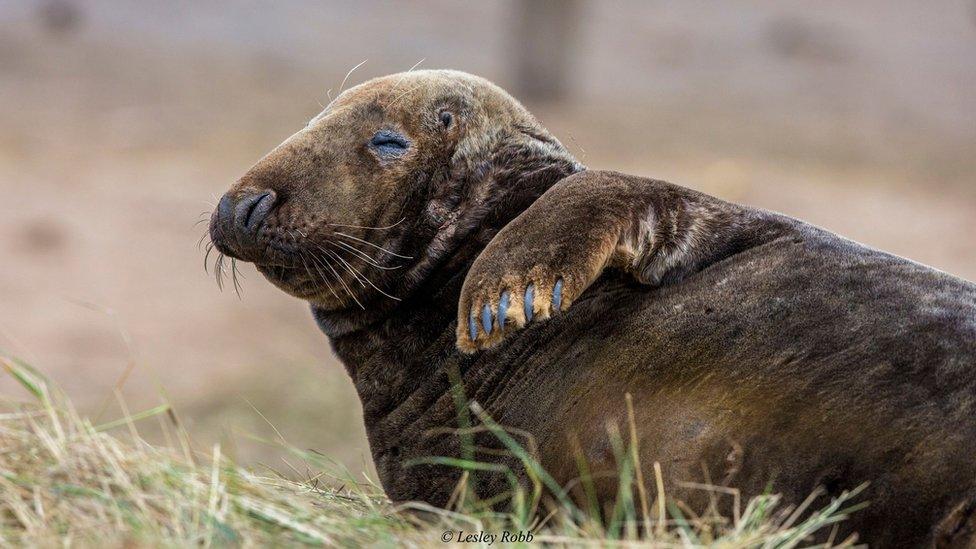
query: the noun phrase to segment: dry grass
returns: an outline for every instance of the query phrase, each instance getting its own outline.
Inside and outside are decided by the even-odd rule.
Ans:
[[[19,361],[0,357],[3,367],[27,389],[34,399],[23,403],[4,399],[0,422],[0,546],[158,546],[377,545],[444,546],[443,535],[456,542],[459,533],[532,531],[532,541],[561,545],[685,547],[793,547],[806,545],[812,532],[828,532],[853,509],[847,504],[856,493],[847,494],[798,521],[803,510],[782,506],[774,495],[751,499],[731,517],[690,517],[661,494],[659,479],[642,479],[626,456],[636,454],[621,445],[621,495],[617,513],[604,524],[579,511],[567,498],[554,497],[555,505],[544,520],[538,519],[542,488],[560,490],[521,447],[475,405],[472,410],[523,462],[532,482],[525,488],[513,484],[511,513],[495,513],[475,503],[460,503],[451,511],[410,507],[425,511],[423,520],[392,505],[369,479],[352,479],[321,454],[282,446],[303,464],[293,469],[291,479],[276,473],[260,474],[238,466],[222,455],[220,445],[203,452],[193,448],[175,412],[167,404],[99,426],[78,414],[63,396],[43,375]],[[161,423],[171,442],[163,448],[142,441],[135,423],[152,418]],[[471,473],[486,465],[461,458],[452,463]],[[854,540],[832,540],[827,545],[849,546]]]

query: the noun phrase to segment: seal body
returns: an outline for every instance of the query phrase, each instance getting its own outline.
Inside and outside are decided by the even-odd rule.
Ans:
[[[864,246],[788,217],[722,201],[669,183],[609,172],[587,171],[512,98],[484,80],[450,71],[422,71],[368,82],[341,95],[337,103],[255,166],[226,196],[211,222],[211,235],[219,251],[256,264],[273,283],[311,303],[313,314],[354,381],[362,403],[371,450],[384,488],[393,500],[447,505],[462,472],[424,460],[436,455],[502,463],[525,480],[521,464],[490,431],[457,431],[479,421],[464,404],[474,402],[534,453],[560,486],[573,485],[587,462],[600,502],[613,504],[618,456],[612,435],[634,429],[645,478],[659,462],[668,494],[701,511],[710,495],[684,482],[734,486],[746,497],[773,491],[797,505],[820,486],[823,501],[867,482],[869,506],[840,527],[879,547],[968,543],[976,504],[976,286],[938,271]],[[510,490],[504,474],[477,474],[475,490],[485,498]]]
[[[457,425],[457,410],[450,391],[452,370],[459,371],[465,395],[480,404],[500,424],[533,436],[543,467],[563,484],[581,476],[573,452],[582,452],[594,473],[615,473],[617,463],[606,425],[628,432],[626,394],[632,396],[641,464],[661,463],[670,495],[694,505],[706,506],[708,493],[681,487],[683,482],[722,483],[752,496],[771,489],[797,504],[820,486],[831,497],[867,481],[870,505],[842,527],[879,546],[915,546],[933,537],[933,528],[956,507],[972,500],[976,486],[976,398],[976,323],[976,287],[970,283],[779,216],[756,212],[784,230],[769,241],[727,257],[673,284],[650,289],[619,270],[606,271],[566,310],[510,334],[490,349],[471,355],[455,350],[453,307],[459,296],[460,275],[405,306],[403,316],[391,319],[390,330],[406,336],[377,341],[370,332],[332,340],[343,362],[357,365],[353,375],[362,399],[374,458],[391,498],[446,504],[459,475],[448,467],[402,465],[430,455],[461,455],[460,439],[443,428]],[[507,490],[501,476],[482,478],[484,495]],[[617,486],[603,482],[601,497],[612,502]],[[478,446],[501,448],[490,436],[480,436]]]

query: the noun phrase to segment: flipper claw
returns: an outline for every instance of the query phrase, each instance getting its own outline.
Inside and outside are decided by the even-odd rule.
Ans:
[[[489,305],[485,304],[483,307],[481,318],[482,325],[486,334],[490,334],[492,330],[492,313]]]
[[[553,297],[552,301],[554,313],[561,310],[561,304],[563,284],[563,280],[561,277],[555,284],[553,290]]]
[[[506,316],[510,301],[510,294],[507,290],[502,293],[499,301],[497,319],[499,330],[504,329]]]

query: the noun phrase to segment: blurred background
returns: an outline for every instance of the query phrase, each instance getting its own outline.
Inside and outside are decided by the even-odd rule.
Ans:
[[[460,69],[485,76],[513,92],[587,165],[666,179],[741,203],[777,210],[971,280],[976,279],[976,10],[973,0],[889,0],[609,1],[278,1],[0,0],[0,349],[29,361],[64,387],[83,411],[107,420],[120,416],[112,388],[119,387],[132,412],[171,400],[201,449],[221,439],[241,461],[283,467],[274,450],[241,434],[276,438],[270,423],[292,444],[326,453],[356,472],[370,467],[358,401],[351,383],[302,303],[278,291],[247,266],[242,297],[216,287],[196,243],[207,227],[194,224],[248,167],[322,109],[352,66],[349,84],[412,67]],[[12,380],[2,378],[0,394],[23,399]]]

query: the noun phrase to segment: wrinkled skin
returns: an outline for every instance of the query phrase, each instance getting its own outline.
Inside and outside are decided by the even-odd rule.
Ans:
[[[617,470],[607,424],[628,432],[626,395],[631,395],[644,478],[653,478],[652,463],[661,463],[667,493],[702,511],[709,495],[679,481],[734,485],[746,498],[771,489],[796,505],[820,485],[827,491],[816,504],[867,481],[870,506],[842,525],[840,535],[857,530],[863,540],[879,546],[963,546],[971,541],[976,503],[976,286],[947,274],[868,248],[788,217],[725,202],[664,182],[584,169],[519,103],[484,79],[449,71],[421,71],[371,80],[344,93],[305,128],[266,156],[231,189],[212,219],[211,236],[220,252],[255,263],[269,281],[307,302],[351,376],[361,398],[371,450],[384,487],[392,499],[446,504],[461,475],[446,465],[404,465],[420,457],[463,455],[453,380],[497,422],[531,437],[542,465],[564,486],[580,476],[575,457],[583,456],[595,476]],[[483,450],[503,447],[493,435],[476,433],[475,459],[505,463],[522,476],[517,460]],[[503,475],[479,474],[475,489],[484,498],[508,489]],[[617,486],[605,478],[595,483],[600,502],[612,505]]]

